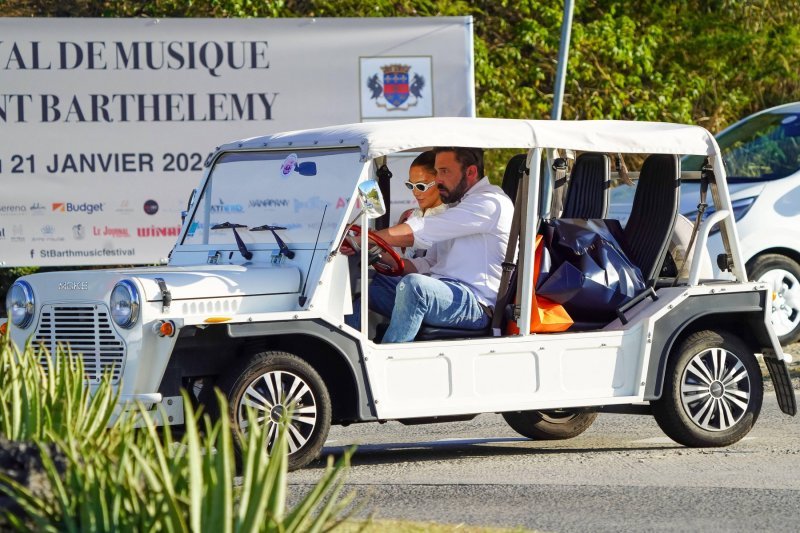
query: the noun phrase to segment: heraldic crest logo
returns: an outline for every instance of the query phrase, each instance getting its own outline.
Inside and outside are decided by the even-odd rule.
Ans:
[[[430,57],[419,58],[362,58],[362,79],[365,83],[362,87],[362,117],[407,116],[432,116],[432,96],[429,85],[430,73]]]

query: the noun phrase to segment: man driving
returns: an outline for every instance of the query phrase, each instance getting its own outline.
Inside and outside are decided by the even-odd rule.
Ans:
[[[451,208],[440,214],[430,217],[418,217],[375,233],[391,246],[427,249],[437,243],[437,261],[422,268],[428,271],[421,272],[412,264],[407,264],[406,273],[398,282],[381,280],[377,274],[370,286],[370,302],[382,302],[384,307],[392,302],[389,326],[383,338],[384,343],[413,341],[423,323],[430,326],[478,330],[488,327],[500,284],[501,272],[513,215],[513,204],[500,187],[491,184],[483,173],[483,149],[458,147],[435,147],[436,184],[442,198]],[[354,314],[347,317],[347,323],[357,328],[360,323],[360,313],[357,305]]]

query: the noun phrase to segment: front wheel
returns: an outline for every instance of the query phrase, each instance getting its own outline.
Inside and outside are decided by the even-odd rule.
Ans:
[[[737,337],[729,333],[706,330],[689,335],[671,355],[666,370],[664,389],[661,398],[652,404],[655,419],[665,434],[678,443],[693,447],[716,447],[727,446],[740,440],[750,431],[759,415],[763,398],[763,383],[759,366],[752,351]]]
[[[269,433],[270,448],[278,434],[278,425],[288,412],[291,416],[287,434],[289,455],[288,460],[289,471],[298,469],[308,464],[318,456],[326,439],[331,423],[331,404],[328,392],[321,377],[308,363],[296,356],[285,352],[269,351],[255,354],[245,359],[222,376],[218,384],[219,389],[224,393],[228,402],[227,414],[233,426],[247,432],[247,407],[254,408],[258,421],[264,425]],[[238,431],[234,437],[238,444]]]
[[[523,436],[533,440],[561,440],[576,437],[585,431],[596,419],[598,413],[588,412],[578,412],[566,410],[533,411],[523,411],[502,413],[503,417],[510,427]]]
[[[749,276],[754,280],[767,284],[771,291],[772,324],[780,342],[783,346],[796,342],[800,337],[800,264],[785,256],[777,254],[767,254],[759,257],[749,266]]]

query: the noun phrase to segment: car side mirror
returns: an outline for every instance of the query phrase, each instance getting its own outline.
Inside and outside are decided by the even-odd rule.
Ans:
[[[376,180],[368,180],[358,185],[358,194],[364,210],[369,218],[377,218],[387,213],[382,194]]]
[[[296,165],[295,170],[298,173],[303,176],[316,176],[317,172],[316,162],[303,162]]]

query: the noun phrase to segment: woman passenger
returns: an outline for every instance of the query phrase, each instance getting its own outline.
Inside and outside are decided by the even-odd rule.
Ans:
[[[411,164],[408,181],[405,182],[406,187],[411,190],[418,204],[418,208],[406,210],[400,217],[397,223],[402,223],[413,217],[423,217],[434,216],[446,210],[448,205],[443,202],[440,196],[436,181],[435,159],[436,157],[434,151],[426,151],[417,156]],[[412,248],[403,249],[404,257],[408,259],[420,258],[426,255],[425,250]]]

